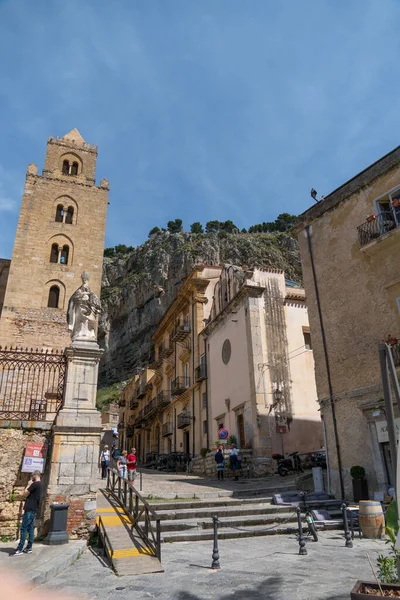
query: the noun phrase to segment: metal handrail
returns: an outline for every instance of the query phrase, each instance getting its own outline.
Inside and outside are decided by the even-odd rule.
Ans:
[[[110,562],[112,563],[113,552],[113,548],[107,533],[101,516],[98,516],[98,523],[99,537],[103,536],[103,543],[105,551]],[[107,546],[107,545],[107,543],[110,549],[110,551]]]
[[[108,492],[112,494],[114,498],[124,510],[130,518],[132,526],[136,529],[137,533],[146,544],[150,551],[161,561],[161,519],[138,491],[134,488],[133,484],[119,475],[115,470],[108,467],[107,472],[107,483],[106,488]],[[144,526],[139,522],[143,515],[144,519]],[[152,522],[155,521],[155,528]]]
[[[360,246],[362,247],[366,245],[397,227],[395,217],[391,211],[383,211],[377,215],[371,215],[364,223],[357,227]]]

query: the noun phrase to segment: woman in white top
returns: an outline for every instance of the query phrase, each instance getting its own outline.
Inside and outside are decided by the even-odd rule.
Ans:
[[[101,453],[100,458],[101,465],[102,479],[105,479],[107,474],[107,467],[109,466],[110,462],[110,452],[108,448],[108,445],[105,445]]]

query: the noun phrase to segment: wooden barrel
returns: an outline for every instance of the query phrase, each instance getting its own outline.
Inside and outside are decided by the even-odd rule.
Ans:
[[[359,501],[359,521],[361,530],[364,537],[373,539],[382,537],[385,532],[385,521],[382,507],[380,502],[367,500],[367,501]]]

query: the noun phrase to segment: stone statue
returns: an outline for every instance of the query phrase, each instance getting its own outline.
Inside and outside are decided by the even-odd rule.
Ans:
[[[101,311],[101,304],[100,300],[90,289],[88,284],[89,274],[85,271],[81,274],[82,285],[74,292],[69,301],[67,315],[68,330],[72,331],[72,341],[97,341],[97,318]]]

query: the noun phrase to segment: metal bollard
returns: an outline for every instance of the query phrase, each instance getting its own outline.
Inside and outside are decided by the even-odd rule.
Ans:
[[[142,471],[140,471],[140,491],[142,491]]]
[[[344,530],[345,537],[346,541],[345,543],[345,547],[349,548],[353,548],[353,543],[351,538],[351,534],[349,529],[347,515],[347,507],[345,503],[343,503],[341,507],[343,516]]]
[[[301,519],[301,511],[299,507],[296,508],[298,524],[299,538],[299,555],[305,555],[309,554],[305,546],[306,545],[303,533],[303,531]]]
[[[214,543],[212,558],[212,563],[211,568],[214,569],[220,569],[220,567],[218,545],[217,527],[218,525],[218,516],[214,516],[212,517],[213,521]]]

